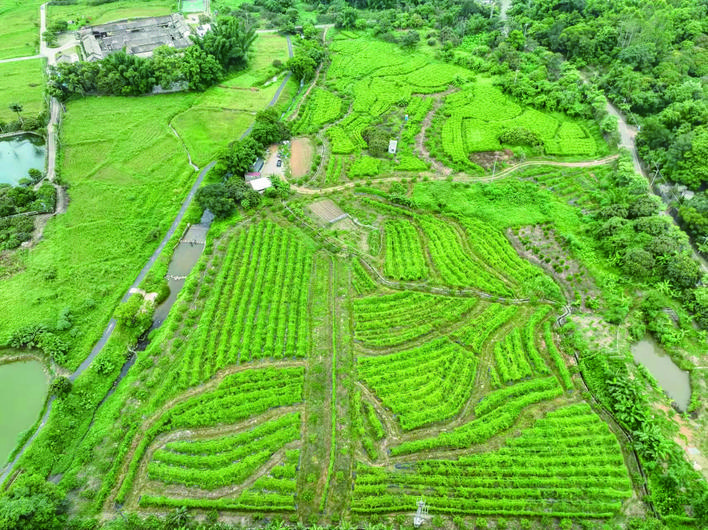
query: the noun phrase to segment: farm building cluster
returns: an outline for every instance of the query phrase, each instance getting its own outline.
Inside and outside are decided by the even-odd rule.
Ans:
[[[189,38],[191,31],[183,16],[178,13],[166,16],[143,18],[132,20],[125,20],[104,24],[86,27],[79,31],[79,38],[83,48],[86,60],[95,61],[105,58],[106,56],[124,49],[129,54],[141,57],[147,57],[151,56],[155,48],[165,45],[178,49],[186,48],[192,44]]]

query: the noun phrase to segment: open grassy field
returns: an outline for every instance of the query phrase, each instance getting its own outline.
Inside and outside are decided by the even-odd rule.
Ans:
[[[0,299],[8,311],[0,324],[0,333],[5,341],[9,333],[24,325],[45,322],[53,327],[61,310],[67,308],[71,311],[73,326],[81,332],[73,335],[70,364],[73,368],[85,357],[112,313],[112,309],[142,267],[174,216],[194,176],[181,144],[168,127],[169,117],[187,109],[194,98],[185,94],[140,98],[88,98],[68,104],[62,131],[63,157],[58,170],[69,187],[70,205],[67,212],[48,221],[43,240],[33,251],[21,253],[23,271],[0,282]]]
[[[39,6],[44,2],[40,0],[0,0],[0,59],[35,55],[38,51],[40,15]]]
[[[49,5],[47,15],[49,24],[58,21],[72,21],[84,24],[99,24],[122,19],[166,15],[175,11],[177,7],[177,0],[122,0],[95,5],[94,3],[86,0],[80,0],[74,4],[64,5]]]
[[[192,106],[183,113],[174,116],[171,123],[183,139],[197,165],[204,165],[214,157],[219,150],[244,133],[253,121],[255,112],[264,108],[273,98],[283,78],[282,74],[275,82],[270,79],[278,73],[271,63],[276,59],[286,62],[288,56],[287,43],[285,38],[278,35],[264,34],[258,36],[250,53],[249,64],[245,70],[232,75],[216,86],[199,95]],[[290,100],[297,90],[296,82],[291,81],[284,90],[279,100],[285,102]],[[260,85],[267,80],[266,85]]]
[[[8,108],[9,104],[18,103],[24,106],[23,116],[36,116],[45,107],[44,96],[44,76],[43,71],[44,59],[33,59],[33,60],[13,62],[0,64],[0,77],[3,81],[3,88],[0,92],[0,120],[8,121],[17,119],[17,115]]]

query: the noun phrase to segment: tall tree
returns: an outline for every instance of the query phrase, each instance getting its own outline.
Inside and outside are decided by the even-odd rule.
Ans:
[[[24,124],[21,114],[23,110],[23,105],[22,105],[18,103],[13,103],[9,105],[9,109],[13,112],[15,112],[18,116],[18,120],[20,121],[21,127],[25,125]]]

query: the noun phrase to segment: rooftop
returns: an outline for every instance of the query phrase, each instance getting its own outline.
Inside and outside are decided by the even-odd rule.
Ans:
[[[180,13],[159,17],[152,17],[129,20],[122,20],[110,23],[82,28],[79,32],[79,37],[84,49],[87,60],[92,61],[99,60],[112,53],[125,49],[128,54],[144,57],[150,57],[155,48],[165,45],[176,48],[185,48],[191,45],[189,28]]]

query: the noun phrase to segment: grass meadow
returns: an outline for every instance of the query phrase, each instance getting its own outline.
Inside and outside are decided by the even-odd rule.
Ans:
[[[38,49],[40,16],[39,7],[44,0],[0,0],[0,19],[2,23],[0,27],[0,59],[28,56],[35,55]]]
[[[170,123],[178,131],[188,148],[195,164],[202,166],[212,160],[219,150],[242,135],[252,123],[256,112],[266,107],[273,98],[282,80],[282,75],[274,82],[271,78],[277,75],[277,70],[271,65],[276,58],[284,62],[288,59],[287,43],[285,37],[269,34],[262,34],[255,40],[248,68],[229,77],[217,86],[211,88],[198,97],[194,104],[184,112],[175,116]],[[297,89],[296,82],[289,82],[279,100],[288,102]]]
[[[0,64],[0,77],[3,81],[3,87],[0,91],[0,120],[5,121],[16,120],[16,114],[9,109],[9,104],[18,103],[24,106],[23,116],[36,116],[44,107],[44,80],[43,69],[44,59],[33,59],[33,60],[13,62]]]
[[[117,303],[144,264],[171,222],[193,180],[194,173],[188,165],[183,147],[168,127],[169,117],[187,109],[194,99],[193,95],[168,95],[142,98],[88,98],[68,103],[61,136],[63,154],[59,169],[69,189],[70,204],[67,212],[50,220],[45,229],[43,240],[31,251],[22,253],[23,271],[0,282],[0,300],[5,316],[0,322],[0,335],[4,341],[9,333],[23,325],[40,322],[53,326],[61,310],[69,308],[75,328],[68,333],[73,342],[70,357],[71,368],[76,367],[97,339]]]

